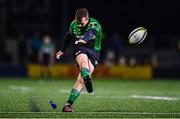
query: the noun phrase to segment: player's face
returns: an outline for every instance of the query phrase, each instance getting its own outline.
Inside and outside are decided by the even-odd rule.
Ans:
[[[45,36],[44,38],[44,42],[45,44],[49,44],[50,42],[51,41],[49,36]]]
[[[78,22],[78,26],[81,28],[85,27],[88,23],[89,22],[89,18],[87,17],[82,17],[81,21],[76,21]]]

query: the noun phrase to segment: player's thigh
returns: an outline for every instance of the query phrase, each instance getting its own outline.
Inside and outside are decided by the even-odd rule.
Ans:
[[[86,54],[82,53],[83,54],[78,54],[80,55],[76,56],[76,60],[79,66],[83,65],[81,64],[83,63],[88,65],[88,56]]]

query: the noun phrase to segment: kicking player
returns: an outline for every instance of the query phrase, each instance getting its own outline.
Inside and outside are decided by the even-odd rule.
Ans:
[[[96,67],[98,63],[100,55],[101,46],[102,34],[102,30],[101,26],[96,19],[89,17],[89,15],[88,10],[84,8],[80,8],[79,10],[78,8],[75,14],[75,19],[71,24],[69,30],[69,31],[66,36],[61,50],[56,54],[56,58],[58,59],[62,56],[63,56],[66,49],[70,42],[73,42],[74,46],[73,46],[75,58],[80,70],[80,72],[77,78],[77,80],[72,90],[71,91],[69,98],[62,111],[65,112],[73,112],[72,106],[75,101],[78,97],[83,88],[84,84],[88,93],[92,93],[93,92],[92,79],[91,75]]]

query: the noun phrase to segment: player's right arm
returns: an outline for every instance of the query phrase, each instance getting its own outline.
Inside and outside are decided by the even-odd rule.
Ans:
[[[56,53],[56,58],[58,59],[63,56],[66,49],[70,43],[72,39],[72,36],[70,32],[68,32],[65,37],[61,50]]]

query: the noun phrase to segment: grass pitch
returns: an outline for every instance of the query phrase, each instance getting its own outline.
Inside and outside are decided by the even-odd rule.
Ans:
[[[73,106],[76,113],[62,113],[61,110],[63,106],[66,102],[69,96],[71,89],[74,84],[75,80],[66,79],[60,80],[41,80],[19,79],[4,79],[0,78],[0,118],[65,118],[120,118],[124,117],[129,118],[148,118],[176,118],[180,117],[180,80],[150,80],[146,81],[138,80],[124,80],[106,79],[94,80],[94,88],[95,90],[93,94],[87,94],[85,88]],[[57,106],[56,110],[52,109],[49,103],[50,100],[53,100]]]

